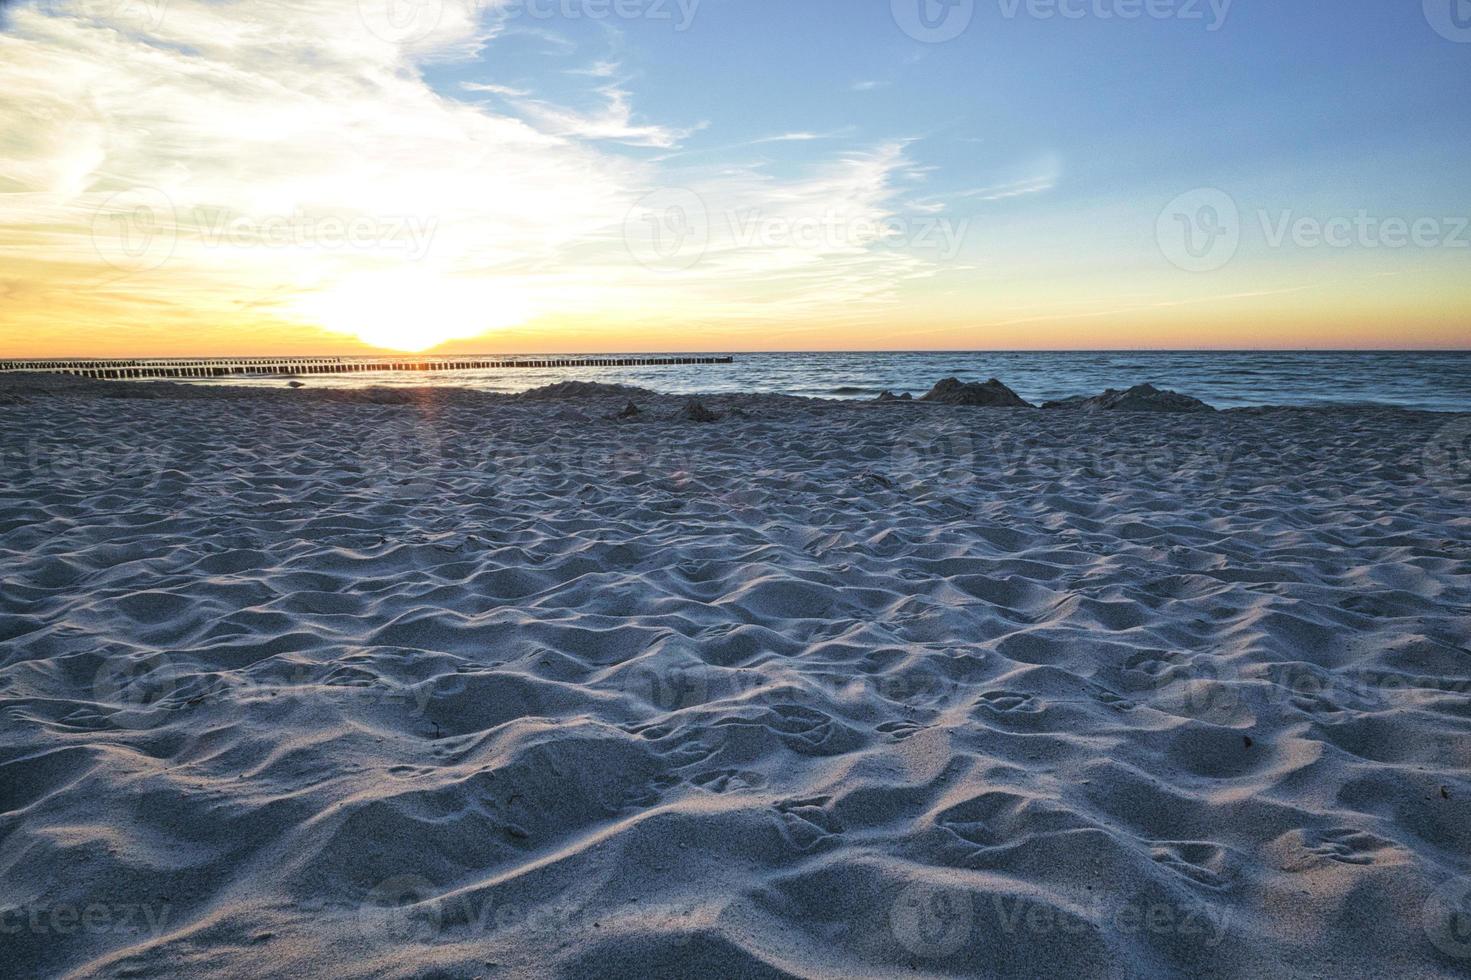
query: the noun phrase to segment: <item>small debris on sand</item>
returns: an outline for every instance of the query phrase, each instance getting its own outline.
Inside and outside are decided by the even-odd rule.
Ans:
[[[708,423],[718,421],[721,416],[708,409],[699,400],[692,400],[685,405],[679,416],[686,420],[701,423]]]

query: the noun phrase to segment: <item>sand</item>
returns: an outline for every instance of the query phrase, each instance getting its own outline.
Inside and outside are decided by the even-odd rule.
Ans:
[[[722,397],[701,399],[718,421],[688,421],[685,398],[581,390],[525,399],[440,390],[393,394],[226,391],[8,378],[0,411],[0,973],[13,976],[816,977],[1464,976],[1471,967],[1471,502],[1466,449],[1471,417],[1370,409],[1267,409],[1184,416]]]

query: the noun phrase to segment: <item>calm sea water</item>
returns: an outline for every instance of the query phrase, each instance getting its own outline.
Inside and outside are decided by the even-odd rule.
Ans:
[[[1198,397],[1220,408],[1267,405],[1381,404],[1436,411],[1471,411],[1471,352],[918,352],[910,353],[738,353],[734,364],[672,367],[368,373],[345,376],[309,376],[301,379],[310,387],[386,385],[397,386],[452,385],[497,392],[514,392],[558,381],[577,380],[631,384],[671,393],[708,392],[771,392],[839,399],[871,398],[886,389],[920,395],[945,376],[981,381],[995,376],[1032,402],[1150,383]],[[283,378],[201,382],[213,384],[283,385]]]

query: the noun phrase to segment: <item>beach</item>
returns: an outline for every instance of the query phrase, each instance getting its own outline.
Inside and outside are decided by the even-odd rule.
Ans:
[[[1261,408],[1179,414],[815,399],[753,394],[690,396],[578,384],[508,396],[445,388],[216,388],[0,376],[0,945],[11,976],[273,976],[426,977],[1465,976],[1471,951],[1471,415],[1375,407]]]

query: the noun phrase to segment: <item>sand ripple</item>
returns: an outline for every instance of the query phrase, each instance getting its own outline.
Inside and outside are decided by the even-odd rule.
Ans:
[[[0,410],[0,640],[0,928],[14,975],[793,976],[1463,975],[1471,966],[1471,487],[1444,447],[1465,418],[1367,409],[1131,417],[734,397],[706,400],[721,422],[678,421],[684,401],[639,394],[640,420],[609,421],[630,396],[522,399],[435,392],[388,405],[297,396],[132,400],[58,394]]]

